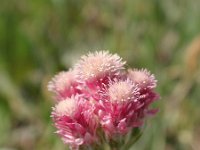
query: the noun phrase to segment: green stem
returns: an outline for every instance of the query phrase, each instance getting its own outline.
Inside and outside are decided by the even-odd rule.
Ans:
[[[134,136],[131,136],[134,138],[130,138],[127,142],[122,148],[122,150],[127,150],[140,138],[142,134],[142,133],[139,129],[133,132]]]

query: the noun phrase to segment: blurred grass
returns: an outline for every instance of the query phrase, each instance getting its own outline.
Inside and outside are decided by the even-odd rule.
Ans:
[[[60,140],[53,132],[55,131],[49,116],[53,103],[49,92],[47,92],[46,86],[51,77],[57,72],[68,68],[75,63],[79,56],[89,51],[107,49],[122,56],[128,63],[127,67],[147,68],[155,74],[158,80],[158,86],[157,90],[161,95],[161,100],[156,102],[155,106],[160,108],[159,114],[155,117],[149,119],[148,124],[142,137],[132,149],[135,150],[198,150],[200,138],[200,111],[199,107],[200,73],[199,61],[200,57],[200,16],[200,1],[196,0],[133,0],[135,1],[111,0],[94,1],[90,0],[46,0],[42,1],[38,0],[23,0],[19,1],[15,0],[2,0],[0,7],[0,150],[23,150],[32,149],[43,150],[66,149]]]

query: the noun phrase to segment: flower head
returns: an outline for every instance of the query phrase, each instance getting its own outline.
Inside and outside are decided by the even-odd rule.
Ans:
[[[98,115],[100,119],[100,122],[106,134],[109,138],[112,138],[118,135],[123,135],[127,133],[130,129],[136,126],[138,126],[138,122],[141,122],[137,112],[141,106],[141,105],[138,101],[138,97],[139,95],[137,86],[129,79],[125,80],[121,80],[111,83],[105,92],[105,96],[103,100],[99,100],[101,101],[97,104]]]
[[[128,79],[124,81],[119,81],[111,83],[111,84],[108,89],[108,94],[110,102],[114,103],[117,102],[115,103],[127,102],[127,101],[135,99],[136,100],[137,91],[137,87],[135,86],[131,80]]]
[[[100,86],[100,84],[109,82],[108,81],[108,79],[112,79],[121,75],[122,71],[124,70],[124,66],[125,62],[123,62],[121,58],[116,54],[113,55],[109,53],[106,51],[99,51],[101,52],[89,53],[88,55],[82,56],[80,61],[79,61],[75,67],[77,79],[82,83],[88,83],[89,87],[94,88],[94,86]]]
[[[54,108],[53,106],[52,116],[56,129],[57,127],[57,132],[65,143],[70,145],[72,150],[73,149],[77,148],[81,145],[85,145],[94,143],[97,139],[96,134],[97,122],[95,118],[91,104],[86,100],[82,99],[77,96],[73,97],[67,99],[59,102],[58,103]]]
[[[48,90],[54,92],[56,94],[57,100],[61,100],[76,94],[79,93],[80,93],[80,91],[77,87],[77,85],[78,85],[76,80],[75,79],[74,71],[70,70],[66,72],[65,71],[58,73],[60,74],[55,75],[55,77],[49,82],[48,86]]]
[[[150,72],[145,69],[137,70],[139,69],[129,69],[128,72],[127,76],[138,86],[140,95],[139,94],[138,101],[142,106],[138,111],[139,116],[140,118],[144,118],[147,114],[155,114],[158,110],[156,109],[152,109],[148,107],[153,103],[153,102],[159,98],[159,96],[154,90],[155,86],[156,88],[157,81],[154,76],[154,75],[150,73]]]
[[[138,69],[131,70],[133,69],[129,69],[128,72],[128,77],[141,88],[147,88],[152,89],[156,87],[156,84],[157,80],[156,82],[154,75],[150,74],[150,72],[145,69],[137,70]]]

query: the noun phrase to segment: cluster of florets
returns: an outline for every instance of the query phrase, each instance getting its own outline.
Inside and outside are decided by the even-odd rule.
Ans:
[[[113,55],[106,51],[101,51],[82,56],[81,58],[73,68],[66,72],[62,72],[57,75],[49,82],[48,89],[54,93],[57,103],[52,111],[52,116],[57,132],[66,144],[70,145],[71,149],[79,149],[80,146],[84,146],[101,144],[102,138],[107,141],[116,139],[116,137],[125,135],[131,130],[142,126],[147,115],[156,113],[156,110],[149,107],[158,97],[158,95],[154,90],[156,86],[156,81],[154,75],[150,74],[146,69],[131,69],[125,70],[124,66],[125,63],[117,54]]]

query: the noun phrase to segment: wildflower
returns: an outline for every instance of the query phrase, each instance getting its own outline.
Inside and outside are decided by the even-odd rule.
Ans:
[[[97,146],[101,149],[105,149],[103,146],[105,141],[108,143],[113,143],[110,141],[115,141],[118,143],[123,142],[118,139],[125,136],[130,132],[143,126],[145,118],[150,114],[153,115],[157,112],[157,109],[152,109],[151,104],[160,97],[158,95],[154,90],[156,86],[156,82],[154,75],[149,72],[145,69],[137,70],[139,69],[130,69],[126,72],[124,67],[125,63],[117,54],[112,55],[106,51],[99,51],[101,52],[89,53],[88,55],[82,56],[80,61],[75,65],[74,69],[67,72],[62,72],[55,76],[48,84],[48,89],[56,94],[57,102],[52,111],[52,118],[57,131],[64,143],[70,145],[71,149],[87,148],[93,148]]]
[[[79,91],[81,90],[79,90],[77,85],[78,85],[77,81],[75,79],[74,71],[70,70],[69,71],[65,72],[67,71],[60,72],[59,74],[55,75],[55,77],[49,82],[48,86],[48,90],[54,92],[56,95],[57,100],[61,100],[76,94],[81,92]]]
[[[57,127],[57,132],[60,136],[64,143],[69,144],[72,150],[73,149],[77,149],[82,145],[86,145],[94,143],[97,139],[96,134],[97,123],[93,113],[93,109],[91,105],[88,101],[78,97],[79,96],[74,96],[61,101],[59,101],[57,105],[53,107],[52,116],[56,129]]]

